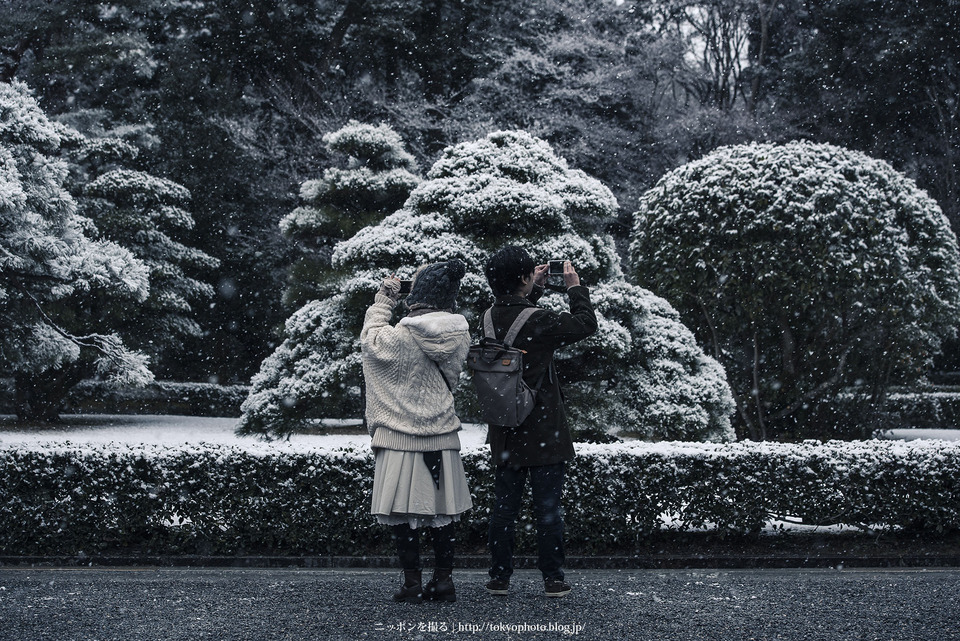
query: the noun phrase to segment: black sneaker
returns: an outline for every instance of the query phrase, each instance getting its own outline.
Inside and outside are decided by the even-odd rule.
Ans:
[[[508,594],[509,586],[509,580],[499,579],[491,579],[486,585],[486,589],[490,594],[502,596]]]
[[[572,587],[562,579],[545,580],[545,596],[550,597],[563,597],[570,593],[572,589]]]

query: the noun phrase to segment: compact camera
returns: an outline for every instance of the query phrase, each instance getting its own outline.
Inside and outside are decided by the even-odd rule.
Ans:
[[[564,270],[564,266],[565,260],[561,259],[562,260],[548,260],[548,275],[562,275]]]
[[[407,295],[411,292],[412,284],[413,280],[401,280],[400,283],[399,295]]]

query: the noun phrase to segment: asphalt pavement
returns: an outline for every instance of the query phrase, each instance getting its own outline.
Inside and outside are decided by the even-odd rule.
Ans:
[[[960,639],[960,570],[955,568],[901,569],[625,570],[572,570],[567,573],[574,592],[562,599],[545,599],[537,570],[519,570],[514,576],[509,596],[495,597],[484,592],[485,571],[473,569],[454,572],[459,597],[457,603],[394,604],[389,598],[401,579],[394,569],[218,568],[152,567],[86,568],[0,567],[0,638],[4,641],[300,640],[353,639],[429,640],[434,639],[559,639],[646,640],[933,641]]]

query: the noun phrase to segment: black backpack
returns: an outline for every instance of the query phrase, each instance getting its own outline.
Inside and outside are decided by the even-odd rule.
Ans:
[[[492,321],[492,309],[487,309],[483,316],[484,338],[477,344],[471,346],[468,353],[467,366],[472,372],[472,380],[478,399],[483,420],[489,424],[507,427],[517,427],[527,418],[534,408],[542,378],[533,389],[523,381],[523,351],[512,346],[524,324],[534,312],[539,311],[537,307],[529,307],[522,310],[507,332],[503,342],[497,340]]]

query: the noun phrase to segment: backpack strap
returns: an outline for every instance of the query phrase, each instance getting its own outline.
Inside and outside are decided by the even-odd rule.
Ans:
[[[512,347],[513,343],[523,326],[532,314],[540,309],[536,307],[525,307],[520,313],[509,329],[503,341],[507,347]]]
[[[496,336],[492,320],[492,306],[485,311],[483,318],[483,327],[484,337],[496,340]]]
[[[528,307],[523,309],[508,330],[503,342],[506,347],[512,347],[512,345],[523,326],[532,314],[540,309],[536,307]],[[496,340],[496,334],[492,320],[492,307],[487,309],[483,315],[483,325],[484,337]]]

